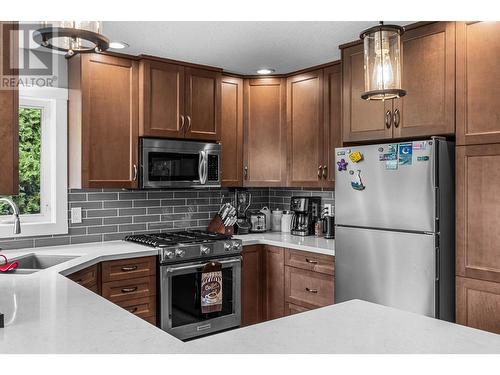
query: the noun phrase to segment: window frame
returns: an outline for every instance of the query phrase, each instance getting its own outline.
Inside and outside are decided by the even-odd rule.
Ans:
[[[0,218],[0,238],[20,237],[64,234],[68,234],[67,151],[67,112],[68,90],[63,88],[41,88],[30,87],[19,89],[19,107],[38,107],[42,109],[41,155],[40,176],[40,214],[26,214],[20,215],[21,225],[21,233],[17,235],[13,234],[12,218],[8,216]]]

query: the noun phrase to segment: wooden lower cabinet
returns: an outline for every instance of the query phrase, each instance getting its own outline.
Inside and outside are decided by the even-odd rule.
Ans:
[[[241,292],[241,325],[244,326],[259,323],[263,320],[262,316],[263,312],[262,285],[263,285],[262,278],[263,271],[262,269],[263,263],[262,259],[263,255],[263,246],[261,245],[244,246],[242,253]]]
[[[89,267],[69,275],[66,277],[91,290],[128,311],[156,326],[156,315],[157,311],[156,304],[156,256],[150,256],[144,257],[106,261]]]
[[[467,278],[456,276],[456,319],[457,323],[471,327],[500,334],[500,283],[486,281]]]
[[[332,304],[334,300],[334,257],[320,254],[266,245],[253,245],[244,247],[242,254],[243,258],[241,290],[242,318],[242,326],[246,326]]]
[[[308,308],[293,304],[294,303],[286,303],[285,306],[285,316],[292,315],[308,311],[311,309],[308,309]]]

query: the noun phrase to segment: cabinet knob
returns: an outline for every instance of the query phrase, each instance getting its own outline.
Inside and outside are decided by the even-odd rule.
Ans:
[[[191,127],[192,123],[191,118],[189,115],[186,115],[187,121],[187,129],[185,130],[189,131]]]
[[[185,123],[185,119],[184,115],[180,115],[181,123],[180,130],[182,133]]]
[[[322,177],[325,179],[327,179],[328,172],[327,171],[327,165],[325,165],[323,166],[323,170]]]
[[[387,129],[389,129],[391,127],[392,119],[391,111],[389,110],[388,109],[385,115],[385,124]]]
[[[321,180],[322,176],[322,168],[324,168],[320,165],[318,168],[318,174],[317,172],[318,178],[320,178]]]
[[[133,164],[133,181],[136,181],[138,176],[138,168],[136,164]]]
[[[248,166],[245,166],[244,169],[244,178],[247,179],[248,177]]]

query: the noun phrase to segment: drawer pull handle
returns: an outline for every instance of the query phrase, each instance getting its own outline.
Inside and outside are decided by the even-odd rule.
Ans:
[[[129,288],[123,288],[121,289],[122,293],[130,293],[135,291],[139,288],[136,286],[135,287]]]
[[[305,259],[307,263],[314,264],[318,264],[318,261],[314,260],[312,260],[307,258]]]
[[[318,293],[318,290],[316,289],[311,289],[307,287],[304,289],[308,292],[316,294]]]
[[[125,266],[120,269],[124,272],[128,272],[136,270],[139,267],[136,265],[132,266]]]
[[[132,308],[127,310],[131,313],[133,313],[137,312],[138,308],[136,307]]]

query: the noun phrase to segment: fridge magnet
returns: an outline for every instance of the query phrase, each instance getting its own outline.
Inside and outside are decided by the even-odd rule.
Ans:
[[[418,156],[417,159],[417,161],[427,161],[429,160],[429,156]]]
[[[365,189],[365,187],[362,181],[360,173],[362,172],[359,170],[356,171],[355,181],[351,181],[351,185],[354,190],[356,190],[360,191]]]
[[[337,162],[338,167],[338,171],[343,171],[347,170],[347,166],[348,164],[343,157],[341,160]]]
[[[424,141],[414,141],[413,144],[413,150],[425,150],[426,148],[426,142]]]
[[[403,143],[399,144],[399,164],[404,165],[412,165],[412,156],[413,152],[412,143]]]
[[[345,151],[337,151],[337,156],[344,156],[345,155]]]
[[[398,162],[395,158],[395,160],[386,160],[385,165],[385,169],[388,170],[397,170],[398,168]]]
[[[396,153],[390,153],[388,154],[380,154],[379,157],[379,161],[397,160],[397,156]]]
[[[353,170],[349,170],[349,174],[352,175],[354,174],[354,171]]]
[[[349,156],[350,160],[354,163],[358,163],[359,161],[363,160],[363,154],[361,152],[357,151],[350,153]]]
[[[384,150],[383,147],[379,147],[378,150],[381,154]]]
[[[390,143],[387,147],[387,152],[390,153],[396,153],[397,151],[397,145],[391,144]]]

